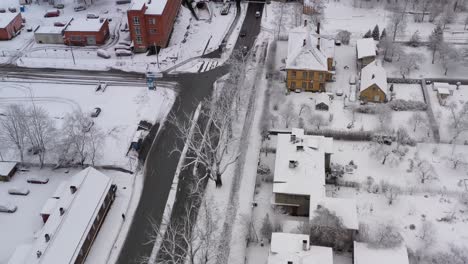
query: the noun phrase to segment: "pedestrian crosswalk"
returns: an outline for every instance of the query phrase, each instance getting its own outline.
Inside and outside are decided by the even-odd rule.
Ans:
[[[217,67],[219,62],[218,60],[209,59],[203,60],[198,70],[199,73],[208,71],[213,69]]]

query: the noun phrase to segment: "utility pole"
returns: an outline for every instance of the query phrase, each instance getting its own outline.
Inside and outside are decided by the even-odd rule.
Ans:
[[[70,48],[73,61],[74,65],[76,65],[75,59],[73,51],[73,46],[74,45],[70,44]]]

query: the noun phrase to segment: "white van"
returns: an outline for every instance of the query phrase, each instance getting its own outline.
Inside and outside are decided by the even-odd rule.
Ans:
[[[88,13],[87,16],[88,19],[98,19],[99,17],[99,15],[92,13]]]

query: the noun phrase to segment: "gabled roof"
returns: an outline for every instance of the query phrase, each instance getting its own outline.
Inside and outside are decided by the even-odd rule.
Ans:
[[[7,175],[14,169],[17,164],[17,162],[12,162],[0,161],[0,176],[5,176]]]
[[[360,59],[367,57],[377,56],[376,55],[376,47],[375,42],[373,38],[364,38],[362,39],[358,39],[357,42],[357,58]]]
[[[387,94],[387,77],[385,69],[381,66],[379,64],[378,66],[376,61],[374,61],[366,66],[361,70],[361,74],[360,91],[362,91],[366,89],[372,85],[375,84],[386,94]]]
[[[330,38],[322,36],[319,37],[310,32],[309,28],[307,27],[300,27],[290,30],[288,38],[288,54],[286,62],[286,69],[302,69],[307,70],[328,71],[328,67],[327,58],[334,58],[334,40]],[[320,42],[320,50],[316,48],[319,40]]]
[[[402,245],[398,247],[394,248],[385,249],[375,248],[369,247],[369,245],[365,243],[354,242],[354,264],[376,264],[374,263],[383,264],[409,264],[408,254],[406,246]]]
[[[326,106],[330,105],[330,98],[328,94],[326,93],[319,93],[317,94],[316,94],[315,98],[316,102],[316,106],[317,105],[322,103],[328,105]]]
[[[0,14],[0,28],[6,28],[18,15],[21,16],[21,15],[22,14],[18,13],[5,12]]]
[[[332,248],[327,247],[311,246],[309,244],[309,236],[303,234],[281,233],[272,233],[271,247],[268,259],[268,264],[285,264],[292,260],[293,263],[314,264],[333,264],[333,255]],[[303,241],[306,241],[306,249],[303,248]]]

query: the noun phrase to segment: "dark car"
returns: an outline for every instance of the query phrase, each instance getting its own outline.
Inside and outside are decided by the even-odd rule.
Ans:
[[[45,15],[44,16],[45,18],[52,17],[58,17],[60,15],[60,11],[58,9],[56,10],[51,10],[47,11]]]
[[[54,22],[54,26],[57,27],[64,27],[65,25],[65,23],[61,22]]]
[[[91,112],[91,117],[96,118],[94,117],[98,117],[101,112],[101,108],[97,107],[95,109],[94,107],[92,114]]]
[[[246,31],[245,30],[241,30],[240,35],[240,37],[245,37],[246,35]]]

